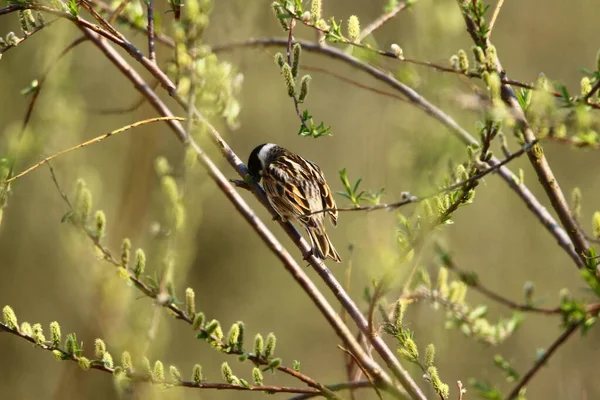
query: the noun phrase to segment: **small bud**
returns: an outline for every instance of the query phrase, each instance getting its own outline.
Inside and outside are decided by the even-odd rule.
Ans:
[[[490,44],[487,48],[486,53],[486,64],[487,68],[491,71],[496,71],[497,67],[497,55],[495,46],[491,45]]]
[[[322,13],[322,4],[321,0],[312,0],[310,11],[310,14],[313,20],[314,21],[318,21],[321,19]],[[599,68],[600,71],[600,66]],[[600,61],[599,64],[600,65]]]
[[[229,333],[228,334],[228,345],[233,349],[237,344],[240,332],[239,326],[237,324],[233,324],[230,329]]]
[[[309,11],[305,11],[302,15],[302,21],[307,24],[310,23],[311,19],[311,15]]]
[[[90,369],[91,363],[89,359],[85,357],[81,356],[77,360],[79,368],[80,368],[85,371]]]
[[[219,328],[220,330],[220,324],[218,320],[213,319],[207,324],[205,328],[207,335],[213,335]]]
[[[135,260],[134,273],[137,279],[144,272],[146,261],[146,257],[144,251],[141,249],[137,249],[135,255]]]
[[[18,328],[18,321],[14,310],[8,305],[3,308],[3,319],[4,323],[9,329],[13,330],[17,330]]]
[[[296,93],[295,90],[295,83],[292,72],[291,68],[287,63],[282,66],[281,70],[284,77],[285,82],[289,97],[294,97]]]
[[[299,372],[300,372],[300,362],[296,360],[294,360],[293,363],[293,367],[294,371]]]
[[[6,42],[7,42],[9,46],[16,46],[18,43],[19,39],[14,32],[9,32],[6,36]]]
[[[43,13],[38,11],[36,14],[38,24],[41,26],[45,26],[46,24],[45,18],[43,14]]]
[[[100,238],[104,237],[105,233],[106,223],[106,218],[104,212],[101,210],[97,210],[95,216],[95,224],[96,230],[95,234],[96,238],[100,239]]]
[[[32,11],[29,9],[25,10],[23,10],[24,18],[25,18],[27,23],[31,28],[35,28],[36,26],[36,20],[33,15]]]
[[[41,324],[37,323],[33,325],[32,330],[32,337],[34,340],[36,344],[40,345],[44,344],[46,340],[43,334],[43,330]]]
[[[304,75],[301,80],[301,87],[300,94],[298,100],[300,102],[304,102],[309,90],[309,86],[311,79],[312,79],[310,75]]]
[[[264,344],[263,338],[261,334],[259,333],[255,336],[254,347],[254,353],[256,357],[261,357],[263,352]]]
[[[191,318],[195,316],[195,293],[193,289],[191,288],[187,288],[185,292],[186,296],[186,309],[187,315]]]
[[[257,386],[262,386],[263,384],[263,377],[262,373],[260,369],[256,367],[254,367],[252,371],[253,383]]]
[[[60,361],[64,360],[64,357],[63,353],[59,350],[52,350],[52,352],[56,360]]]
[[[59,348],[61,343],[61,331],[59,323],[56,321],[54,321],[50,323],[50,327],[51,337],[52,346],[56,348]]]
[[[469,61],[466,53],[462,48],[458,53],[458,65],[459,69],[463,74],[467,74],[469,69]]]
[[[301,46],[299,43],[295,43],[292,49],[292,56],[293,54],[292,62],[292,74],[294,78],[296,78],[298,73],[300,57],[301,55]]]
[[[23,322],[21,325],[20,330],[21,333],[27,336],[31,337],[33,332],[32,329],[31,325],[27,322]]]
[[[403,50],[398,44],[394,43],[390,46],[392,52],[397,58],[402,59],[403,59]]]
[[[160,382],[164,381],[165,377],[164,372],[164,367],[161,361],[157,360],[154,365],[154,366],[152,374],[152,380],[155,382]]]
[[[267,359],[271,358],[273,356],[276,344],[276,338],[273,332],[269,333],[266,339],[266,344],[264,353],[264,357]]]
[[[194,330],[198,330],[202,329],[205,320],[205,316],[202,312],[198,312],[200,313],[195,314],[192,325],[192,327]]]
[[[282,362],[281,358],[273,358],[266,367],[272,370],[274,370],[280,367],[282,363]]]
[[[23,35],[27,35],[29,31],[29,25],[23,13],[23,11],[19,11],[18,14],[21,27],[21,32],[22,30]]]
[[[535,288],[534,282],[528,281],[524,283],[524,293],[525,299],[527,304],[531,304],[533,300],[533,296]]]
[[[177,368],[176,366],[172,365],[169,367],[169,371],[171,379],[171,380],[177,383],[179,383],[182,381],[180,372]]]
[[[425,367],[429,367],[434,365],[435,353],[435,347],[433,343],[431,343],[426,347],[425,356]]]
[[[199,364],[195,364],[193,368],[192,380],[195,384],[199,385],[202,383],[203,379],[202,372],[202,368]]]
[[[234,377],[231,369],[227,362],[224,362],[221,367],[222,376],[225,381],[230,384],[232,384],[234,380],[233,377]]]
[[[600,212],[598,211],[596,211],[593,215],[593,219],[592,223],[593,227],[593,234],[595,238],[600,238]]]
[[[351,15],[348,21],[348,36],[350,40],[350,41],[355,42],[358,38],[360,34],[360,23],[358,17],[355,15]]]
[[[77,354],[78,348],[78,343],[76,339],[76,337],[74,333],[72,333],[67,335],[65,342],[65,348],[67,353],[73,355]],[[59,346],[54,346],[57,347]]]
[[[459,71],[460,69],[459,63],[459,59],[457,55],[452,55],[450,59],[450,64],[453,70]]]
[[[282,53],[279,52],[275,54],[274,59],[275,62],[281,69],[286,62]]]
[[[98,337],[95,341],[94,353],[97,358],[101,359],[106,351],[106,346],[103,340],[99,338]]]

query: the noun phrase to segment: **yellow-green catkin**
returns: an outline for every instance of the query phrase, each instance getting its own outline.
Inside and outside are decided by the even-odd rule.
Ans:
[[[231,368],[228,364],[227,362],[224,362],[221,367],[222,376],[225,381],[230,384],[232,384],[234,380],[233,378],[233,374]]]
[[[103,340],[99,338],[96,338],[94,344],[94,353],[97,359],[98,358],[102,358],[104,354],[106,351],[106,346]]]
[[[164,372],[164,366],[162,362],[158,360],[154,363],[154,367],[152,373],[152,378],[154,382],[160,382],[164,381],[165,377]]]
[[[44,344],[46,340],[43,331],[41,324],[37,323],[33,325],[32,330],[32,337],[37,345],[41,345]]]
[[[298,75],[299,64],[301,53],[301,46],[299,43],[295,43],[292,49],[292,74],[295,79]]]
[[[463,74],[467,74],[469,69],[469,61],[466,53],[462,48],[458,53],[458,68]]]
[[[581,205],[582,193],[580,188],[578,187],[573,188],[573,189],[571,193],[571,211],[573,215],[573,216],[576,220],[580,219],[581,215]]]
[[[203,380],[202,369],[201,365],[197,364],[195,364],[193,368],[192,379],[192,380],[195,384],[199,385],[201,384]]]
[[[276,339],[275,335],[272,332],[267,335],[265,348],[264,353],[265,358],[271,358],[274,354],[275,349],[276,345]]]
[[[97,210],[95,216],[95,234],[96,238],[100,239],[105,236],[106,222],[106,217],[103,211],[101,210]]]
[[[295,83],[291,68],[287,63],[282,66],[281,70],[283,75],[287,90],[290,97],[294,97],[296,93],[295,88]]]
[[[586,76],[582,78],[580,84],[581,92],[581,96],[585,96],[589,94],[591,92],[592,86],[591,81],[589,77]]]
[[[196,312],[195,301],[195,293],[193,289],[191,288],[187,288],[185,292],[186,296],[186,310],[188,317],[193,318],[194,318]]]
[[[594,237],[599,238],[600,238],[600,211],[596,211],[593,215],[593,219],[592,223],[593,227],[593,233]]]
[[[137,249],[135,254],[135,258],[134,275],[138,278],[144,272],[146,261],[146,257],[144,251],[141,249]]]
[[[262,336],[259,332],[255,337],[254,344],[254,353],[256,357],[261,357],[264,349],[264,341]]]
[[[182,381],[181,374],[177,367],[173,365],[172,364],[169,368],[169,371],[171,379],[174,382],[179,383]]]
[[[313,0],[311,4],[310,13],[313,21],[317,21],[321,19],[322,15],[322,4],[321,0]],[[600,71],[600,66],[599,69]]]
[[[347,31],[350,41],[355,42],[358,38],[360,35],[360,23],[358,17],[355,15],[351,15],[348,21],[348,27]]]
[[[309,91],[310,82],[312,78],[311,77],[310,75],[304,75],[301,80],[301,85],[300,83],[301,88],[298,100],[301,102],[303,102],[307,96]]]
[[[52,346],[56,348],[59,348],[61,343],[61,331],[59,323],[56,321],[54,321],[50,323],[50,327]]]
[[[121,267],[126,268],[128,266],[130,259],[131,246],[131,242],[129,238],[124,238],[122,242],[121,249]]]
[[[263,377],[262,373],[260,369],[256,367],[254,367],[252,371],[253,381],[254,385],[261,386],[263,385]]]
[[[6,305],[3,309],[3,319],[4,323],[8,328],[12,330],[16,330],[18,327],[18,321],[16,315],[14,311],[10,306]]]

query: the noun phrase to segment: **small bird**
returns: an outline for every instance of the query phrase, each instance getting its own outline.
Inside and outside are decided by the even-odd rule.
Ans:
[[[283,221],[299,221],[306,229],[312,245],[314,255],[322,259],[329,258],[339,263],[341,259],[331,242],[325,230],[324,220],[327,213],[332,224],[336,226],[338,214],[335,201],[321,169],[314,163],[295,154],[280,146],[270,143],[258,145],[251,153],[248,162],[248,167],[250,174],[257,183],[262,179],[262,184],[271,205]],[[330,210],[325,212],[317,212],[325,209]]]

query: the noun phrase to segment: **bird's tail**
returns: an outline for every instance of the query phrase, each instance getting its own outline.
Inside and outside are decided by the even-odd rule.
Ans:
[[[308,235],[309,235],[314,255],[324,260],[327,258],[330,258],[336,262],[340,264],[341,259],[338,253],[334,247],[324,229],[312,228],[307,228]]]

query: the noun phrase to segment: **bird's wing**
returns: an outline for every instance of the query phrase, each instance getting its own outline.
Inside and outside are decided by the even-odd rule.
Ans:
[[[318,182],[319,188],[321,194],[322,200],[322,205],[323,209],[336,209],[336,204],[332,192],[328,185],[326,181],[323,173],[321,169],[314,163],[310,161],[306,160],[308,164],[310,173],[315,181]],[[335,227],[337,223],[338,210],[328,211],[331,222]]]

